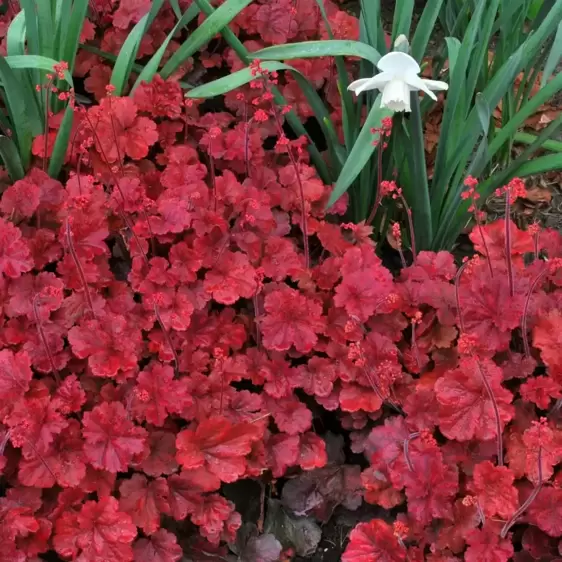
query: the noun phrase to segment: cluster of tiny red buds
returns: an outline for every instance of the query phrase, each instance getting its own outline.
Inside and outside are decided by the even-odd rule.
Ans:
[[[409,532],[409,527],[404,523],[400,521],[395,521],[393,524],[393,531],[395,536],[401,539],[402,539],[406,538]]]
[[[464,184],[467,188],[461,194],[461,198],[464,200],[471,200],[471,205],[467,211],[477,213],[477,207],[476,203],[480,197],[480,194],[476,192],[476,188],[478,185],[478,180],[471,176],[469,176],[465,179]]]
[[[394,181],[387,181],[385,180],[380,183],[379,189],[381,198],[390,195],[395,199],[397,195],[401,194],[401,189],[397,187],[396,182]]]
[[[60,80],[65,78],[65,73],[68,71],[69,67],[67,62],[63,61],[61,61],[61,62],[54,65],[53,64],[53,69],[57,75],[57,76]]]
[[[527,229],[528,233],[533,236],[537,235],[540,231],[540,226],[537,222],[533,222],[535,223],[530,224]]]
[[[472,355],[475,351],[478,343],[478,339],[475,335],[468,333],[464,333],[459,336],[457,347],[459,352],[463,355]]]
[[[421,442],[425,445],[430,447],[434,447],[438,444],[437,443],[431,431],[426,429],[420,431],[420,435],[419,437]]]
[[[474,506],[478,504],[478,500],[475,496],[467,495],[462,500],[462,502],[463,506],[468,507]]]
[[[474,256],[470,258],[466,256],[462,260],[466,265],[464,272],[465,270],[465,275],[468,275],[473,272],[473,270],[479,266],[482,260],[481,259],[480,255],[474,255]]]
[[[348,355],[348,359],[353,362],[356,366],[360,367],[364,367],[366,363],[365,359],[364,359],[360,343],[353,342],[349,344]]]
[[[213,357],[215,362],[215,366],[221,366],[224,362],[226,360],[227,356],[222,348],[216,346],[213,350]]]
[[[495,190],[495,195],[500,198],[504,193],[509,193],[509,200],[510,204],[514,204],[517,198],[524,198],[527,196],[527,192],[524,181],[519,178],[513,178],[507,185],[502,187]]]
[[[380,139],[385,139],[391,136],[392,128],[392,117],[387,117],[381,120],[381,127],[372,127],[370,130],[371,134],[379,136],[372,142],[373,146],[378,146],[380,142]],[[388,146],[388,142],[384,141],[382,147],[384,151]]]
[[[417,325],[421,324],[422,320],[422,315],[421,311],[416,311],[412,317],[410,321],[412,325]]]
[[[105,86],[106,95],[108,96],[112,96],[114,94],[115,90],[116,89],[114,85],[110,84],[109,84]]]
[[[218,138],[222,135],[222,130],[218,127],[214,126],[209,129],[208,134],[210,138],[214,140]]]
[[[255,272],[255,277],[257,285],[256,294],[260,293],[263,289],[263,282],[265,277],[265,273],[263,268],[262,267],[258,267]]]
[[[401,231],[400,224],[396,222],[394,222],[391,227],[391,233],[395,240],[398,247],[402,247],[402,236]]]

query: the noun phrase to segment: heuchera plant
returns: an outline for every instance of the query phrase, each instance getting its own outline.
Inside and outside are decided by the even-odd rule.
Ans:
[[[86,109],[76,106],[75,124],[66,158],[68,177],[57,182],[40,169],[50,144],[40,135],[34,143],[37,167],[4,191],[0,203],[0,465],[3,493],[0,499],[0,562],[37,562],[44,553],[82,562],[175,562],[179,560],[224,560],[243,520],[221,486],[244,479],[282,479],[288,472],[301,475],[282,490],[300,501],[299,512],[326,521],[339,503],[353,510],[364,501],[387,509],[395,518],[361,522],[351,533],[343,561],[491,561],[555,559],[562,530],[562,435],[560,411],[562,395],[562,236],[553,230],[519,230],[510,220],[478,225],[470,236],[478,255],[457,267],[450,252],[401,252],[404,268],[391,272],[381,263],[367,225],[338,224],[346,199],[324,212],[332,189],[317,179],[302,138],[288,139],[282,126],[286,108],[273,104],[271,88],[279,79],[256,68],[256,78],[246,90],[226,97],[230,112],[208,113],[195,102],[184,103],[179,85],[172,79],[140,85],[133,97],[115,97],[109,87],[99,105]],[[312,420],[327,411],[349,436],[352,451],[366,456],[365,466],[335,466]],[[248,540],[246,556],[256,561],[266,549],[272,562],[282,546],[266,535]],[[513,199],[524,194],[523,182],[514,179],[503,191],[508,216]],[[403,197],[397,185],[387,181],[384,196]],[[468,179],[466,198],[477,199],[477,181]],[[315,502],[308,502],[298,486],[317,489]],[[136,12],[125,13],[122,2],[119,21],[138,18]],[[392,230],[397,246],[401,238],[398,224]]]

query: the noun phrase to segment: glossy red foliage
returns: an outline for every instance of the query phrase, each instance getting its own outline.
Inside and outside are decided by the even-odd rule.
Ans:
[[[188,559],[225,559],[225,543],[234,543],[243,518],[224,490],[241,479],[273,480],[301,514],[327,521],[338,504],[354,510],[364,501],[392,511],[395,520],[379,518],[359,524],[350,534],[343,562],[397,561],[508,560],[520,547],[522,560],[556,558],[552,540],[561,538],[562,386],[562,235],[547,229],[535,237],[509,221],[511,245],[506,243],[504,220],[483,226],[471,234],[477,255],[460,268],[450,252],[420,252],[402,271],[389,271],[377,254],[369,226],[338,223],[347,203],[345,198],[326,211],[331,189],[318,178],[305,150],[306,139],[288,139],[278,126],[287,108],[274,108],[259,82],[225,96],[225,111],[209,113],[196,102],[184,104],[178,76],[141,85],[131,97],[106,96],[110,69],[98,56],[81,50],[76,70],[99,103],[78,111],[64,174],[56,181],[42,171],[45,140],[40,134],[32,145],[36,160],[25,178],[6,188],[0,200],[0,473],[5,494],[0,500],[0,561],[35,561],[40,554],[85,562],[177,562],[185,552]],[[230,24],[252,50],[274,43],[328,37],[315,1],[256,0]],[[148,11],[151,2],[95,0],[82,39],[116,54],[132,26]],[[324,94],[335,112],[341,112],[333,87],[334,61],[317,59],[292,61]],[[364,454],[369,466],[334,460],[322,423],[326,418],[347,434],[353,453]],[[153,53],[176,22],[167,2],[140,46],[139,57]],[[324,3],[336,38],[354,38],[360,29],[357,20],[328,0]],[[227,48],[221,54],[204,50],[185,67],[240,69],[236,56]],[[243,556],[281,557],[280,541],[268,534],[247,540]],[[311,114],[291,76],[270,76],[300,116]],[[61,116],[53,116],[46,148],[51,147]],[[180,43],[172,40],[163,55],[168,58]]]

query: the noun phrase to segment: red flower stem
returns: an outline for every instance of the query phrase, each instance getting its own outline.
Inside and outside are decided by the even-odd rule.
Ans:
[[[382,199],[380,191],[381,187],[382,179],[382,167],[383,145],[382,139],[379,139],[378,149],[377,154],[377,192],[375,202],[367,220],[366,225],[370,225],[374,219],[378,210],[378,208]]]
[[[407,217],[409,230],[410,234],[411,244],[411,248],[413,260],[413,264],[416,265],[416,254],[415,235],[414,226],[412,216],[412,212],[404,197],[401,192],[399,196],[401,201],[405,208]]]
[[[306,204],[301,176],[299,171],[298,166],[290,146],[286,147],[289,158],[294,169],[298,186],[301,203],[301,228],[303,235],[303,240],[305,259],[305,268],[310,269],[310,261],[308,235],[308,231],[306,211]],[[271,102],[271,106],[279,137],[282,138],[285,136],[283,130],[278,110],[272,98]],[[263,79],[264,89],[268,92],[265,78]]]
[[[250,175],[249,150],[249,137],[250,129],[253,119],[254,118],[248,119],[248,108],[245,102],[244,109],[245,135],[244,136],[244,159],[245,163],[246,175],[249,179]]]
[[[463,273],[469,262],[466,262],[460,266],[456,274],[454,283],[455,289],[455,297],[457,309],[457,313],[459,324],[460,332],[465,334],[465,328],[464,321],[461,308],[460,299],[460,293],[459,289],[460,285],[460,280]]]
[[[101,145],[99,137],[89,117],[86,112],[85,116],[88,123],[98,145],[104,161],[121,196],[122,200],[123,210],[120,214],[121,218],[124,220],[125,224],[130,231],[138,247],[140,253],[146,265],[149,265],[148,259],[143,250],[139,239],[134,231],[132,223],[128,219],[125,213],[124,207],[125,197],[119,182],[119,180],[115,173],[112,169],[104,150]],[[147,223],[147,226],[151,239],[152,246],[154,246],[154,240],[152,236],[152,232],[145,209],[143,209]]]
[[[528,310],[530,302],[531,297],[536,287],[541,280],[548,271],[548,267],[545,267],[536,277],[532,283],[527,293],[524,306],[522,317],[522,322],[521,326],[523,343],[525,355],[528,359],[531,355],[530,346],[529,344],[527,330]]]
[[[45,113],[44,136],[44,150],[42,166],[44,172],[47,168],[48,141],[49,123],[49,110],[50,94],[50,90],[54,79],[49,79],[45,89]]]
[[[39,336],[42,342],[42,344],[48,357],[57,385],[60,385],[61,380],[48,344],[47,340],[42,324],[39,314],[37,304],[37,298],[40,296],[38,292],[34,297],[32,301],[32,306],[37,328]]]
[[[257,292],[253,297],[254,313],[255,320],[256,338],[256,346],[261,350],[261,333],[259,325],[259,317],[260,315],[259,300]]]
[[[495,277],[494,276],[492,265],[488,248],[487,242],[484,235],[481,224],[477,217],[475,216],[476,225],[479,232],[486,255],[486,259],[489,271],[491,278]]]
[[[85,294],[87,302],[93,317],[96,318],[96,315],[94,309],[93,304],[84,272],[81,266],[79,259],[75,250],[72,238],[69,217],[67,217],[66,222],[66,234],[67,242],[71,256],[74,262],[78,272]]]
[[[536,232],[535,232],[533,237],[534,253],[535,260],[539,260],[539,238],[540,234],[538,228]]]
[[[497,444],[498,466],[503,466],[503,440],[500,414],[496,399],[492,389],[479,361],[474,354],[472,354],[477,366],[482,379],[483,383],[493,407],[496,426],[497,438]]]
[[[421,372],[422,366],[419,351],[419,349],[417,345],[416,334],[416,326],[415,322],[412,322],[411,325],[411,346],[414,352],[417,365]]]
[[[216,177],[214,161],[212,150],[212,144],[213,140],[212,137],[209,137],[209,170],[211,181],[214,203],[214,212],[217,212],[218,203],[218,199],[216,183]]]
[[[177,353],[174,347],[169,333],[161,317],[157,304],[155,302],[154,307],[154,312],[167,344],[169,346],[173,356],[175,366],[174,373],[177,377],[179,370],[179,362],[178,358]]]
[[[407,266],[407,262],[406,262],[404,254],[401,247],[398,247],[397,251],[398,251],[400,258],[402,266],[405,269]]]
[[[499,410],[495,396],[478,359],[472,351],[470,354],[474,360],[481,376],[484,387],[492,404],[495,419],[497,436],[497,444],[498,466],[503,466],[503,440],[501,428],[501,420]],[[461,334],[465,333],[465,329],[460,302],[460,297],[459,288],[461,276],[469,262],[466,262],[459,268],[455,277],[455,296],[460,330]]]
[[[410,471],[413,472],[415,471],[413,464],[409,455],[409,442],[414,439],[420,436],[420,432],[416,432],[409,435],[403,442],[403,452],[406,463]]]
[[[505,219],[505,249],[507,270],[509,291],[511,297],[514,297],[514,276],[511,252],[511,239],[510,208],[511,203],[510,200],[510,194],[511,190],[509,185],[506,190]]]
[[[501,538],[505,538],[510,529],[516,522],[519,517],[528,509],[539,493],[543,485],[542,462],[542,447],[539,445],[538,456],[538,470],[539,482],[527,499],[517,510],[505,524],[501,531],[500,536]]]

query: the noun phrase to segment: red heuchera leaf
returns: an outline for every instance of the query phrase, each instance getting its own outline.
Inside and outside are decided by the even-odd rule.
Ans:
[[[212,494],[202,496],[191,514],[191,521],[200,527],[201,536],[203,536],[213,544],[218,544],[221,539],[221,534],[227,525],[229,519],[235,511],[235,505],[218,494]]]
[[[549,369],[549,374],[557,381],[562,382],[562,354],[560,350],[562,346],[562,311],[554,309],[547,312],[539,317],[533,331],[533,345],[541,350],[541,358]]]
[[[203,467],[190,470],[186,470],[178,475],[173,475],[168,478],[169,498],[169,503],[172,516],[178,521],[186,518],[188,514],[194,513],[195,507],[201,502],[201,493],[211,492],[218,490],[221,484],[220,479]]]
[[[204,288],[217,302],[230,305],[235,303],[240,298],[250,298],[257,292],[257,286],[256,273],[254,269],[251,265],[247,256],[240,252],[227,252],[222,253],[218,261],[212,269],[206,273],[204,283]]]
[[[491,223],[484,225],[479,229],[475,229],[470,233],[470,238],[475,246],[476,251],[485,256],[488,252],[491,260],[496,262],[505,263],[505,220],[498,220]],[[534,250],[532,237],[529,232],[520,230],[514,222],[510,220],[510,228],[511,240],[510,249],[513,256],[523,255]],[[481,232],[484,234],[485,244],[482,240]]]
[[[113,473],[127,471],[131,462],[135,457],[143,452],[147,434],[146,430],[133,424],[128,418],[126,410],[120,402],[111,402],[98,405],[90,412],[83,413],[83,435],[85,440],[84,451],[89,462],[94,468],[103,469]]]
[[[160,522],[161,514],[166,514],[170,513],[170,507],[168,503],[168,486],[165,478],[158,478],[154,480],[148,481],[146,477],[140,474],[134,474],[131,478],[123,481],[119,487],[120,495],[119,506],[121,511],[129,514],[134,524],[142,529],[145,534],[150,535],[157,531],[160,527]]]
[[[178,467],[175,457],[176,452],[175,443],[175,433],[168,430],[152,430],[149,434],[149,443],[150,453],[148,457],[144,458],[139,468],[147,475],[154,477],[171,474],[177,471]]]
[[[25,178],[17,181],[3,192],[0,204],[0,210],[9,216],[12,212],[17,218],[31,218],[39,206],[40,202],[41,191],[38,185],[29,178]]]
[[[396,490],[405,487],[408,501],[408,512],[419,524],[428,525],[433,518],[452,520],[452,506],[454,498],[458,490],[458,477],[457,472],[444,464],[442,453],[432,436],[422,432],[421,437],[409,441],[407,454],[401,454],[390,467],[391,480]]]
[[[501,540],[498,527],[492,523],[488,523],[481,529],[474,529],[468,533],[466,539],[469,546],[465,554],[465,558],[466,562],[507,562],[512,559],[514,551],[510,538],[502,539]]]
[[[492,440],[497,435],[495,414],[493,404],[487,393],[482,377],[485,376],[493,392],[499,411],[502,426],[512,418],[514,409],[509,405],[512,399],[511,393],[501,386],[502,373],[500,368],[488,359],[477,360],[470,358],[462,358],[457,369],[445,373],[435,384],[436,397],[439,404],[439,426],[443,434],[450,439],[455,439],[459,441],[468,441],[475,438],[484,441]]]
[[[51,488],[56,484],[64,488],[73,488],[80,485],[86,475],[86,461],[83,450],[84,443],[81,434],[80,422],[74,419],[70,419],[67,426],[62,432],[55,436],[53,442],[48,445],[41,445],[28,451],[20,460],[19,465],[18,478],[22,485],[40,488]]]
[[[177,543],[176,536],[165,529],[160,529],[148,538],[142,538],[137,540],[133,547],[135,562],[178,562],[181,558],[183,554],[183,550]]]
[[[96,126],[96,148],[110,164],[122,159],[127,155],[133,159],[141,159],[147,157],[149,149],[158,139],[157,124],[148,117],[137,117],[137,107],[132,98],[128,97],[106,97],[101,102],[99,106],[95,106],[89,109],[90,119]]]
[[[137,88],[134,93],[133,99],[140,111],[151,113],[155,117],[167,117],[171,119],[176,119],[180,117],[183,103],[181,86],[175,81],[169,80],[163,80],[158,74],[153,77],[150,83],[142,82]]]
[[[101,560],[110,560],[116,562],[131,562],[133,558],[133,551],[131,545],[137,534],[137,530],[128,514],[119,511],[118,501],[112,497],[105,497],[98,502],[90,501],[84,503],[79,513],[72,511],[65,511],[55,524],[53,542],[56,552],[66,558],[90,562],[101,562]]]
[[[279,430],[292,435],[298,435],[310,429],[312,422],[312,413],[295,395],[288,397],[275,400],[273,399],[268,400],[266,404]]]
[[[268,464],[272,471],[273,475],[277,478],[283,476],[288,468],[297,464],[300,451],[300,440],[298,435],[290,435],[283,433],[271,435],[267,442]]]
[[[83,319],[80,326],[75,326],[69,330],[68,337],[74,354],[81,359],[88,358],[89,367],[94,375],[100,377],[115,377],[120,372],[127,372],[135,368],[138,360],[136,351],[137,345],[136,341],[139,333],[131,330],[125,317],[117,314],[107,313],[103,319]]]
[[[551,477],[554,471],[553,467],[559,463],[562,459],[562,433],[550,427],[544,417],[538,422],[533,420],[530,427],[523,432],[522,441],[525,447],[523,452],[525,456],[525,473],[530,481],[537,485],[541,482],[540,475],[543,482]],[[541,470],[539,474],[539,458],[541,463]]]
[[[211,419],[200,422],[195,429],[190,428],[179,433],[176,440],[177,453],[176,458],[184,469],[192,469],[204,467],[225,482],[233,482],[245,473],[246,465],[245,456],[251,452],[252,443],[260,439],[262,435],[262,430],[259,425],[250,423],[233,424],[225,418],[218,416]]]
[[[514,480],[514,474],[510,469],[504,466],[495,466],[489,461],[485,461],[475,465],[473,476],[473,488],[478,498],[479,504],[487,517],[492,517],[497,515],[504,519],[508,519],[515,511],[518,507],[518,493],[513,484]]]
[[[318,339],[317,334],[322,333],[325,327],[325,319],[322,315],[322,306],[317,302],[303,295],[294,289],[285,286],[281,289],[273,291],[266,296],[264,302],[265,315],[260,324],[263,335],[263,343],[269,349],[280,351],[286,351],[293,345],[300,353],[308,353],[315,346]]]
[[[118,5],[118,8],[113,16],[113,24],[116,28],[127,29],[131,22],[136,23],[150,10],[151,4],[151,0],[121,0]]]
[[[550,403],[552,398],[557,399],[562,397],[562,386],[558,383],[549,377],[543,376],[536,376],[538,377],[530,378],[520,386],[519,391],[523,399],[529,402],[536,404],[539,408],[544,410],[548,409]]]
[[[33,261],[29,247],[26,241],[22,237],[21,231],[11,223],[7,222],[0,218],[0,272],[10,278],[17,278],[23,273],[29,271],[33,268]]]
[[[391,526],[379,519],[374,519],[366,523],[359,523],[350,534],[348,546],[342,556],[342,562],[404,562],[408,559],[406,549],[400,545]]]
[[[557,538],[562,535],[562,489],[549,486],[544,486],[530,506],[528,512],[528,517],[530,522],[549,535]]]
[[[30,363],[29,356],[23,351],[15,354],[10,350],[4,349],[0,351],[0,401],[2,405],[13,404],[28,391],[33,374],[30,368]]]
[[[185,386],[178,380],[174,380],[174,372],[173,367],[156,362],[152,362],[147,368],[140,372],[137,378],[137,384],[134,389],[131,404],[131,414],[139,422],[146,421],[158,427],[163,426],[169,414],[174,413],[180,413],[192,404],[191,397],[187,395]]]

